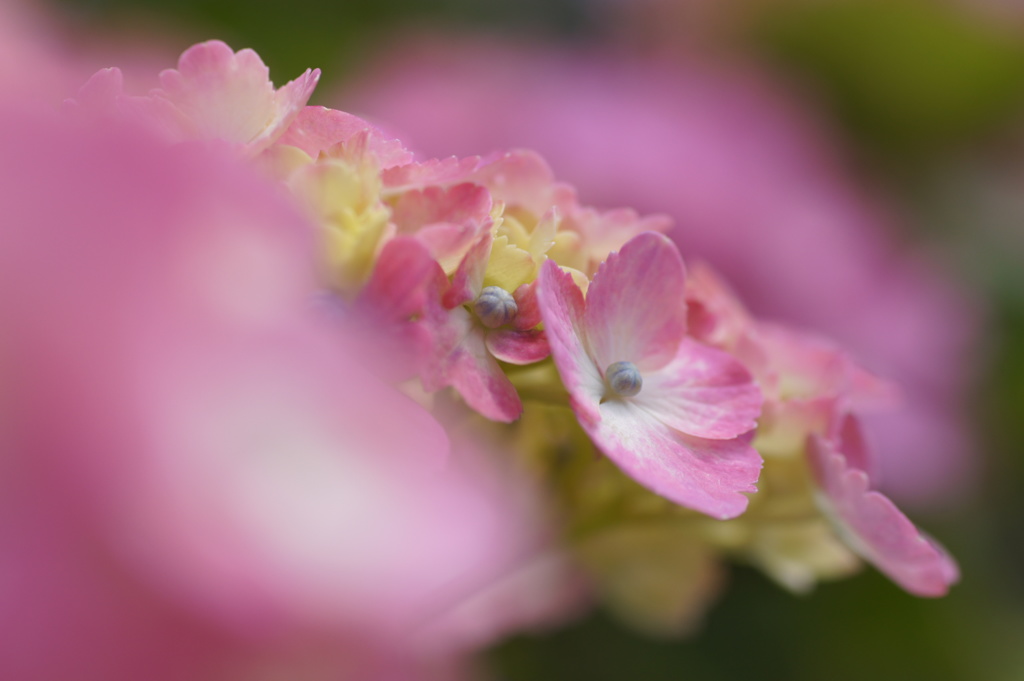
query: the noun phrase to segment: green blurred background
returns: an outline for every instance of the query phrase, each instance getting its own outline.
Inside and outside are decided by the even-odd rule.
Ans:
[[[634,635],[601,613],[546,636],[521,636],[494,649],[489,656],[498,678],[513,680],[692,679],[696,680],[777,679],[799,681],[879,679],[1024,680],[1024,333],[1024,208],[1019,183],[1024,180],[1024,10],[1002,14],[972,3],[878,0],[817,2],[730,0],[690,7],[672,14],[681,24],[658,27],[716,58],[751,58],[801,89],[833,127],[858,170],[910,216],[908,237],[937,244],[964,286],[989,302],[988,322],[979,351],[982,369],[970,402],[983,479],[978,493],[913,517],[942,540],[961,563],[963,580],[946,599],[931,601],[912,598],[871,570],[843,582],[822,585],[809,597],[792,596],[750,569],[732,568],[729,588],[698,633],[682,641],[654,641]],[[290,3],[252,0],[51,0],[51,5],[71,33],[93,36],[153,35],[175,52],[211,36],[259,51],[279,84],[310,66],[321,66],[325,76],[313,102],[344,108],[344,102],[327,101],[327,94],[377,57],[390,38],[409,28],[504,32],[531,39],[594,46],[616,39],[614,3],[578,0],[312,0]]]

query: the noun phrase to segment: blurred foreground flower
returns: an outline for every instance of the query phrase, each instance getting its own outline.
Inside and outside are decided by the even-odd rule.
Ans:
[[[2,111],[0,198],[6,216],[0,237],[0,316],[6,329],[0,349],[3,456],[3,647],[0,676],[23,679],[254,678],[275,669],[287,678],[393,678],[396,668],[415,663],[412,640],[433,618],[526,558],[530,508],[512,475],[488,471],[470,445],[451,449],[444,429],[428,412],[366,370],[372,359],[344,351],[352,330],[318,310],[315,229],[291,206],[282,190],[218,149],[163,145],[140,130],[86,126]]]

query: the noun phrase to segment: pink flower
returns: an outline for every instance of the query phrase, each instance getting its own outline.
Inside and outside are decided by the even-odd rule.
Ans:
[[[243,49],[236,53],[222,41],[212,40],[191,47],[181,55],[177,69],[167,69],[160,74],[161,89],[153,91],[153,97],[169,101],[179,115],[180,133],[183,139],[220,140],[243,147],[252,155],[271,145],[284,132],[306,104],[320,76],[319,69],[309,70],[276,91],[269,79],[269,69],[252,49]]]
[[[515,365],[526,365],[548,357],[549,349],[543,333],[537,327],[542,320],[537,301],[535,281],[521,285],[511,293],[494,286],[485,286],[485,269],[493,243],[490,235],[485,235],[475,244],[464,260],[444,298],[445,306],[451,308],[464,304],[470,304],[489,352],[498,360]]]
[[[541,322],[533,285],[524,285],[511,293],[497,287],[483,287],[484,272],[491,248],[491,236],[485,233],[468,252],[449,284],[440,267],[435,264],[434,282],[424,313],[434,339],[434,345],[423,376],[424,385],[430,392],[446,386],[453,387],[472,409],[494,421],[511,422],[521,415],[523,407],[515,388],[499,364],[498,360],[514,364],[527,364],[541,360],[550,353],[544,334],[535,328]]]
[[[406,164],[412,161],[412,154],[403,147],[400,141],[391,138],[367,122],[349,113],[317,106],[307,106],[302,108],[283,134],[277,139],[275,143],[293,146],[300,149],[314,159],[321,153],[340,144],[354,144],[357,139],[364,138],[363,144],[368,151],[374,154],[381,168],[389,168],[393,166]]]
[[[919,530],[886,496],[874,490],[870,476],[866,469],[869,464],[857,422],[849,416],[843,420],[841,432],[831,437],[811,435],[808,445],[808,456],[815,479],[820,489],[819,504],[848,546],[865,560],[871,563],[907,591],[919,596],[938,597],[946,594],[950,586],[959,580],[959,571],[955,562],[939,544]]]
[[[490,234],[482,236],[463,259],[451,283],[422,242],[410,236],[397,236],[385,244],[368,282],[351,306],[359,328],[357,347],[372,351],[368,354],[386,358],[377,371],[397,381],[419,375],[429,393],[451,385],[472,409],[492,420],[504,422],[515,420],[522,411],[522,402],[497,360],[518,365],[543,360],[549,353],[546,337],[536,326],[541,322],[533,285],[523,285],[513,294],[483,288],[483,275],[491,245]]]
[[[390,123],[412,147],[426,154],[467,154],[495,148],[526,146],[540,151],[561,178],[577,186],[584,201],[668,213],[676,221],[673,237],[689,256],[704,257],[725,275],[757,315],[807,327],[834,338],[871,369],[900,383],[908,397],[903,410],[869,415],[864,426],[878,446],[884,486],[905,501],[949,503],[951,493],[968,485],[975,467],[966,438],[963,400],[978,309],[927,260],[892,239],[894,218],[880,201],[855,187],[826,131],[763,71],[679,60],[673,61],[511,44],[479,40],[406,42],[383,52],[378,69],[366,71],[359,84],[345,93],[345,102]],[[508,107],[509,96],[530,106]]]
[[[483,276],[491,246],[491,237],[485,234],[468,253],[445,294],[443,308],[438,308],[433,321],[438,340],[431,385],[453,385],[471,407],[492,420],[509,422],[518,418],[522,411],[522,404],[514,387],[497,360],[520,365],[532,363],[548,357],[549,349],[545,337],[536,327],[540,320],[532,285],[523,285],[512,293],[497,287],[483,287]]]
[[[573,210],[575,197],[571,189],[555,182],[544,162],[531,153],[513,152],[485,160],[475,157],[416,162],[387,169],[383,174],[391,200],[391,218],[401,236],[385,244],[366,289],[356,299],[361,314],[372,320],[391,319],[392,337],[407,339],[402,356],[415,355],[424,387],[430,392],[449,386],[456,390],[471,408],[492,420],[510,423],[522,413],[522,402],[498,361],[521,365],[539,361],[549,354],[547,340],[537,327],[541,320],[536,298],[535,272],[556,239],[558,204]],[[495,201],[503,201],[506,211],[535,220],[523,248],[509,243],[508,236],[492,236]],[[416,339],[430,339],[430,347]]]
[[[601,265],[585,297],[570,277],[550,261],[542,268],[538,296],[552,354],[579,421],[600,449],[637,482],[677,503],[722,519],[740,515],[749,502],[742,493],[754,491],[762,460],[743,435],[753,428],[761,406],[761,395],[746,369],[729,355],[686,338],[686,306],[682,293],[685,281],[683,262],[676,248],[667,238],[651,232],[636,236]]]
[[[167,69],[160,73],[161,88],[155,89],[147,96],[130,96],[122,93],[123,79],[119,68],[100,69],[80,90],[76,99],[68,100],[66,108],[92,116],[113,116],[147,126],[173,141],[213,141],[226,143],[250,156],[258,154],[281,137],[304,108],[319,79],[320,69],[308,70],[298,78],[275,90],[269,78],[269,70],[253,50],[243,49],[236,53],[222,41],[213,40],[190,47],[179,58],[178,69]]]

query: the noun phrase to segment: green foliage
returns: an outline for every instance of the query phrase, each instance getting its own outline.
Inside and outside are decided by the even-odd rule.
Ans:
[[[1018,34],[943,3],[926,0],[844,0],[787,7],[786,11],[766,14],[757,35],[767,52],[801,74],[830,101],[839,117],[866,140],[895,154],[921,154],[978,136],[1017,113],[1024,100],[1024,42]]]
[[[690,639],[676,641],[645,638],[622,628],[606,616],[598,614],[550,636],[515,638],[492,651],[492,660],[506,681],[557,679],[561,681],[616,681],[621,679],[722,681],[744,679],[799,681],[862,681],[866,679],[926,679],[941,681],[992,678],[998,662],[982,659],[973,637],[963,637],[957,627],[965,600],[955,594],[940,602],[913,598],[873,572],[840,583],[824,585],[807,598],[789,595],[752,570],[735,569],[723,599],[712,609],[703,630]]]
[[[273,0],[52,0],[54,4],[75,15],[86,31],[90,27],[108,29],[137,20],[170,25],[183,34],[183,45],[216,37],[238,49],[245,46],[255,48],[267,64],[276,82],[283,82],[314,66],[324,69],[323,83],[328,86],[350,74],[364,59],[377,56],[375,51],[387,37],[407,28],[423,29],[458,26],[527,29],[565,36],[580,30],[586,19],[578,4],[568,0],[509,0],[491,1],[459,0],[304,0],[287,4]]]

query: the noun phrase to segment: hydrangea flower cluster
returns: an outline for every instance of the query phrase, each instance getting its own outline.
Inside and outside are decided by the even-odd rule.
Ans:
[[[334,351],[375,380],[399,389],[459,433],[498,440],[530,472],[562,519],[558,537],[524,573],[486,590],[433,633],[442,637],[457,629],[474,642],[562,614],[530,603],[564,604],[567,590],[600,599],[642,630],[677,633],[698,618],[715,593],[724,558],[753,564],[787,588],[804,592],[821,580],[849,574],[866,560],[912,594],[941,597],[958,578],[955,562],[875,488],[873,458],[857,424],[863,414],[894,405],[898,391],[825,338],[755,319],[709,266],[685,260],[666,233],[670,220],[627,210],[598,211],[581,203],[571,186],[558,182],[542,158],[528,151],[422,160],[372,124],[345,112],[307,105],[320,73],[314,69],[276,90],[261,59],[249,49],[236,52],[220,41],[190,47],[147,96],[125,94],[118,69],[100,70],[64,108],[81,123],[130,120],[171,145],[213,146],[265,174],[274,188],[316,225],[318,298],[309,306],[355,332],[339,338]],[[408,425],[430,441],[437,423],[418,411]]]

